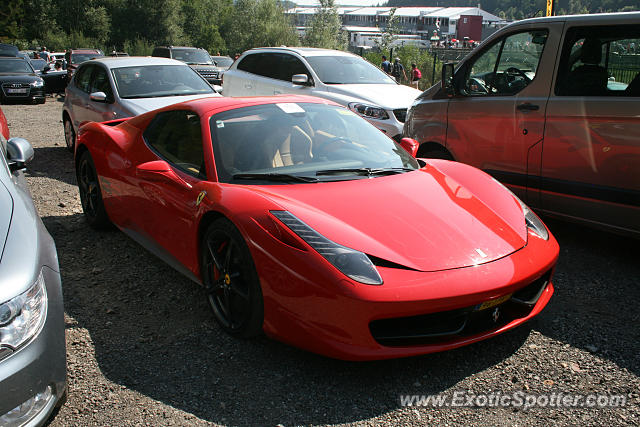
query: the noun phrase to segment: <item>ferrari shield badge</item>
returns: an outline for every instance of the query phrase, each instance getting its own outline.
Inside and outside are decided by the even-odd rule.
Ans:
[[[201,191],[197,197],[196,202],[196,208],[200,204],[206,195],[207,194],[205,190]]]

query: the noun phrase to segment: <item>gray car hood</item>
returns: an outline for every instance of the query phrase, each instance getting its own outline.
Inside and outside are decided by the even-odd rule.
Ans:
[[[149,98],[129,99],[121,99],[120,104],[123,108],[133,116],[170,105],[195,99],[210,97],[218,97],[222,96],[214,92],[209,94],[194,95]]]
[[[397,109],[410,107],[416,97],[420,95],[421,91],[404,85],[388,84],[342,84],[338,85],[327,85],[327,91],[333,94],[340,95],[344,98],[354,102],[358,99],[362,101],[371,103],[386,109]]]

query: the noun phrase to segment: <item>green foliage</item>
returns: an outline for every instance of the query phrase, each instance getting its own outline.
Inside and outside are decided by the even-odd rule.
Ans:
[[[125,41],[123,47],[123,51],[128,53],[132,56],[151,56],[155,44],[145,39],[137,37],[133,40],[129,40]],[[116,50],[114,45],[114,50]]]
[[[334,0],[320,0],[320,5],[310,24],[307,28],[304,43],[307,46],[322,48],[342,50],[346,50],[347,46],[347,39],[346,34],[341,30],[342,24]]]
[[[417,68],[422,72],[422,78],[419,83],[419,89],[424,90],[430,87],[432,83],[437,83],[440,79],[442,64],[439,60],[436,60],[435,74],[433,73],[434,69],[434,59],[429,51],[422,51],[415,46],[411,46],[407,45],[393,49],[393,58],[389,58],[392,62],[397,56],[404,67],[408,78],[410,79],[411,64],[416,62]],[[382,61],[383,52],[367,52],[364,56],[368,61],[379,67]],[[410,81],[402,81],[401,83],[409,85]]]
[[[396,11],[396,7],[390,10],[387,25],[381,32],[381,36],[379,40],[375,40],[375,44],[380,50],[384,52],[388,51],[400,30],[399,29],[397,18],[395,15]]]

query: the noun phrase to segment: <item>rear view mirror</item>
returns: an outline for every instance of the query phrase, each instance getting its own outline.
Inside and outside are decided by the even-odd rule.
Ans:
[[[417,154],[419,148],[419,144],[415,139],[407,138],[402,138],[400,142],[401,147],[407,151],[411,156],[415,158]]]
[[[26,139],[15,137],[9,139],[7,142],[7,155],[9,167],[12,172],[25,168],[27,162],[29,162],[34,156],[34,151],[30,143]]]
[[[292,83],[300,85],[308,85],[310,84],[308,75],[306,74],[296,74],[292,76]]]
[[[180,186],[184,186],[191,188],[192,186],[181,178],[170,166],[168,163],[162,160],[158,160],[154,161],[151,161],[138,165],[136,169],[136,175],[141,178],[151,181],[161,182],[166,181],[171,182]]]
[[[443,65],[441,75],[441,85],[443,92],[450,96],[455,95],[455,88],[453,79],[454,75],[454,63],[447,63]]]

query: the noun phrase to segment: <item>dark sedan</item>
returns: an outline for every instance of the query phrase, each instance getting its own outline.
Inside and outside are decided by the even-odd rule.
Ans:
[[[44,81],[41,77],[37,75],[30,63],[22,58],[0,57],[0,102],[4,103],[15,102],[23,102],[44,103],[45,99]]]

